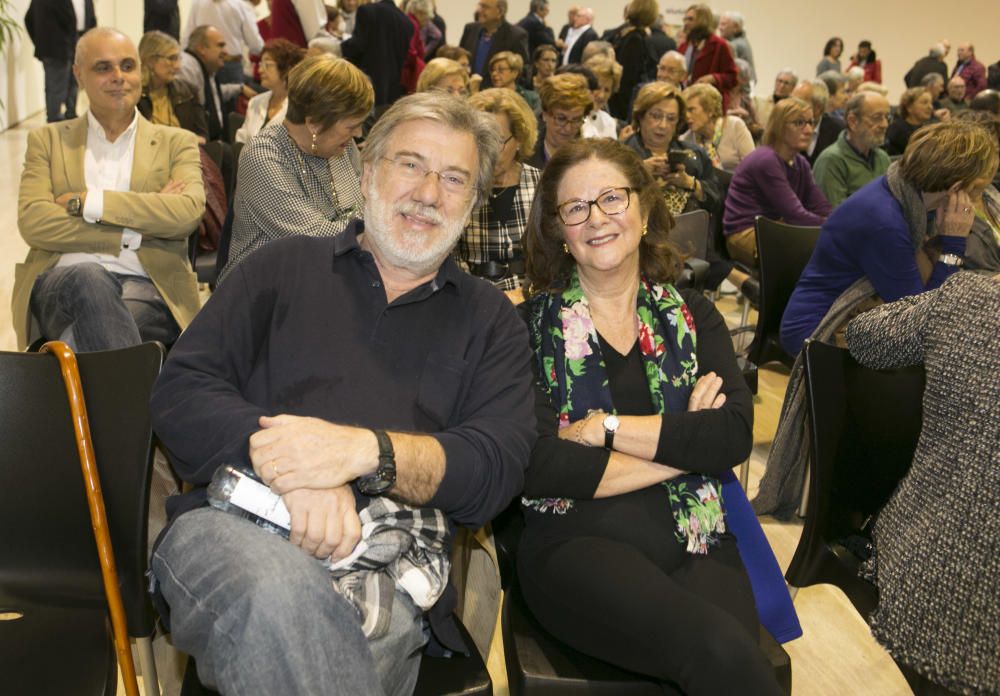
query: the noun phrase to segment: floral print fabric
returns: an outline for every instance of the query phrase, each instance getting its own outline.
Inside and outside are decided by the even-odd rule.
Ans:
[[[546,389],[559,412],[560,428],[566,427],[596,409],[615,414],[597,332],[590,314],[589,305],[574,271],[563,293],[541,294],[530,300],[532,345]],[[639,345],[652,401],[659,414],[686,411],[690,394],[698,377],[695,324],[689,310],[674,287],[654,284],[642,277],[639,287],[636,314]],[[686,474],[662,483],[666,490],[676,524],[675,535],[689,553],[704,554],[725,530],[725,517],[717,480],[698,474]],[[569,514],[575,502],[567,498],[523,499],[524,505],[540,513]]]

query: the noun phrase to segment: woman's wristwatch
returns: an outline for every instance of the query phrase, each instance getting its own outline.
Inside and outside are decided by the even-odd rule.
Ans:
[[[603,420],[602,422],[605,434],[604,447],[609,450],[613,450],[614,437],[621,424],[620,420],[615,414],[608,414]]]
[[[950,253],[945,253],[938,256],[938,261],[946,265],[960,268],[964,266],[964,259],[960,256]]]

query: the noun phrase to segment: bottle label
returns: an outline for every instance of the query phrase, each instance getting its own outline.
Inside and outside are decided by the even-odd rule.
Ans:
[[[236,506],[260,517],[286,530],[290,530],[290,515],[281,497],[273,492],[266,486],[236,471],[239,478],[231,495],[230,502]]]

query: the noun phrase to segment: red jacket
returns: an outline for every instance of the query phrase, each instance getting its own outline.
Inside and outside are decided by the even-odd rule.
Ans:
[[[716,34],[712,34],[706,40],[701,49],[697,51],[689,75],[688,84],[692,84],[705,75],[711,75],[715,80],[715,86],[723,96],[723,111],[727,110],[729,92],[737,85],[738,73],[729,44]],[[684,55],[688,47],[688,42],[684,42],[677,50]]]
[[[881,63],[880,58],[863,65],[864,75],[864,81],[869,82],[882,83]],[[852,60],[847,69],[860,65],[854,60]]]

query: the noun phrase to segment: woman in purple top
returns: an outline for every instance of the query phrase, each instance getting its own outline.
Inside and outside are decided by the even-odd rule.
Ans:
[[[831,206],[815,183],[808,162],[802,153],[810,144],[814,128],[812,107],[804,101],[790,97],[779,102],[773,109],[763,137],[763,145],[742,160],[735,170],[727,195],[723,220],[728,250],[733,259],[752,266],[757,266],[754,221],[758,215],[796,225],[820,226],[831,211]]]
[[[963,265],[966,242],[975,218],[975,206],[998,169],[998,146],[994,135],[975,123],[951,122],[927,126],[916,133],[901,160],[891,165],[886,175],[868,184],[842,203],[824,225],[813,254],[802,274],[783,314],[780,335],[782,347],[791,355],[796,355],[814,332],[841,296],[860,279],[867,278],[875,295],[887,303],[935,288]]]

